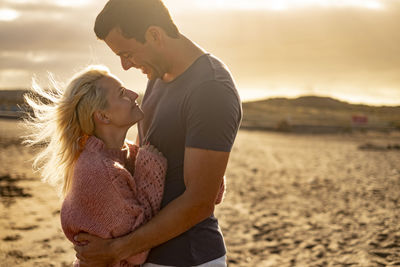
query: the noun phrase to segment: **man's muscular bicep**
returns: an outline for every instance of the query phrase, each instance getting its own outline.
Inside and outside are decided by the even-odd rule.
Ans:
[[[225,152],[210,150],[188,147],[186,147],[184,161],[184,178],[186,189],[185,194],[188,194],[198,202],[213,205],[221,185],[228,161],[230,152]]]

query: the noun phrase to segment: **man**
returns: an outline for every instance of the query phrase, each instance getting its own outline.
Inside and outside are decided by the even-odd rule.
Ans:
[[[127,70],[133,67],[141,70],[149,79],[142,106],[146,118],[138,124],[140,145],[149,142],[158,148],[168,160],[168,169],[161,211],[147,223],[135,231],[123,237],[105,240],[85,234],[77,235],[76,240],[82,242],[86,241],[87,245],[74,247],[82,266],[104,266],[151,248],[147,263],[143,266],[226,266],[225,245],[216,219],[213,214],[215,199],[221,185],[230,153],[242,116],[241,103],[230,74],[222,62],[206,52],[181,34],[173,22],[167,9],[160,0],[110,0],[98,16],[95,25],[95,32],[98,38],[104,41],[120,59],[122,67]]]

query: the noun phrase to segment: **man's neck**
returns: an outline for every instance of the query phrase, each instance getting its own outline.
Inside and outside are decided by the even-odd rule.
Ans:
[[[161,79],[165,82],[170,82],[174,80],[188,69],[198,58],[206,53],[203,49],[181,34],[179,39],[171,39],[169,44],[170,48],[167,53],[166,60],[170,63],[168,73],[167,71]]]

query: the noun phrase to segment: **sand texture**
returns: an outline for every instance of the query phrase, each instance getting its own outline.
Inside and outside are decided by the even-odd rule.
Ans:
[[[364,133],[331,135],[289,134],[241,130],[231,155],[227,173],[227,192],[224,202],[215,209],[226,241],[229,266],[359,266],[363,267],[384,266],[400,266],[400,134],[395,132],[389,134],[368,132]],[[0,120],[0,266],[70,266],[75,254],[71,245],[65,238],[60,228],[59,213],[60,202],[53,188],[41,182],[37,173],[33,173],[29,159],[33,154],[32,149],[23,148],[19,142],[20,131],[13,120]]]

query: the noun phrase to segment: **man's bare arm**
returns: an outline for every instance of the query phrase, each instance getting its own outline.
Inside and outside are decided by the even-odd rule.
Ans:
[[[166,206],[150,221],[135,231],[120,238],[109,240],[101,240],[85,234],[79,235],[78,241],[88,240],[89,244],[85,246],[76,246],[77,256],[82,260],[81,267],[92,266],[104,266],[90,260],[101,259],[102,262],[112,262],[116,259],[123,259],[149,249],[165,242],[181,234],[211,215],[214,209],[216,196],[219,190],[227,164],[229,157],[229,152],[223,152],[193,148],[185,148],[184,171],[184,177],[186,188],[185,192]]]

